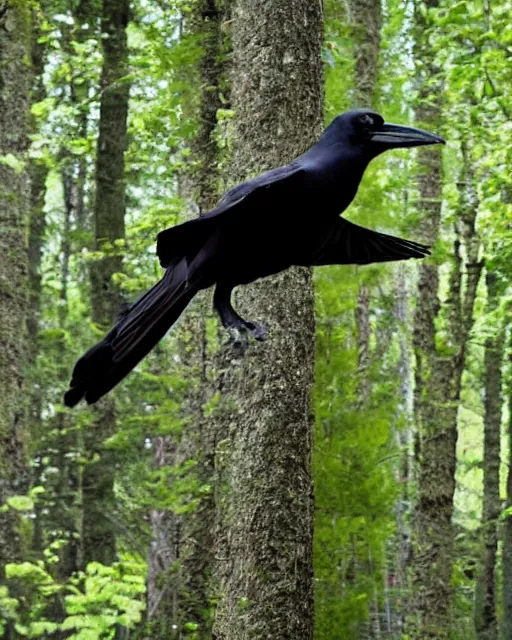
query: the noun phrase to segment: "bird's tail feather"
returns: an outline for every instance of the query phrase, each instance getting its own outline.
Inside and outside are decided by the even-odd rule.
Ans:
[[[197,292],[197,288],[191,286],[188,281],[187,261],[183,260],[168,268],[162,279],[149,290],[126,311],[105,337],[82,356],[74,367],[70,388],[65,395],[64,402],[69,407],[75,406],[83,397],[90,404],[95,402],[120,382],[157,343],[177,320]]]

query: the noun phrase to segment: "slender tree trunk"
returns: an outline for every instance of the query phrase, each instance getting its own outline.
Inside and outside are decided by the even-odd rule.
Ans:
[[[439,277],[438,267],[431,262],[421,263],[414,333],[416,368],[415,414],[420,434],[418,497],[415,517],[416,541],[414,573],[417,620],[411,624],[412,637],[442,639],[450,637],[452,626],[452,579],[454,535],[452,521],[455,486],[457,432],[457,417],[468,339],[473,323],[473,308],[483,263],[478,261],[479,240],[474,227],[478,208],[471,162],[465,142],[461,145],[462,169],[460,184],[460,203],[457,219],[448,297],[442,311],[446,321],[442,346],[438,347],[436,336],[436,322],[441,308],[438,295]],[[438,150],[424,150],[419,155],[420,165],[419,188],[424,220],[423,236],[431,243],[435,240],[439,231],[441,207],[441,158]],[[435,86],[429,83],[417,112],[420,121],[435,129],[439,122],[440,108],[434,95],[429,95]],[[424,48],[422,62],[428,66],[428,50]],[[464,265],[460,254],[463,245],[467,259]],[[431,80],[436,71],[430,67]]]
[[[25,417],[24,370],[27,348],[27,336],[25,328],[27,310],[28,268],[27,245],[26,240],[30,207],[30,195],[28,173],[24,165],[28,141],[31,71],[29,62],[31,53],[31,22],[30,7],[25,2],[4,4],[5,13],[0,17],[0,385],[0,504],[4,504],[8,496],[25,493],[27,486],[27,463],[25,451]],[[6,563],[22,559],[22,540],[15,513],[9,510],[0,516],[0,581]]]
[[[361,410],[366,406],[370,398],[371,392],[371,385],[369,368],[371,359],[371,354],[370,341],[371,337],[370,314],[370,290],[368,286],[364,281],[364,275],[360,273],[360,278],[359,289],[357,294],[356,313],[357,344],[358,348],[358,380],[359,384],[357,406]]]
[[[395,317],[399,326],[399,343],[400,353],[398,365],[398,374],[401,384],[401,398],[399,404],[398,420],[404,425],[396,432],[401,458],[397,473],[397,480],[401,487],[396,507],[396,532],[393,543],[393,575],[396,595],[393,601],[392,631],[399,637],[404,633],[404,624],[409,602],[409,587],[408,572],[411,550],[411,488],[414,477],[412,466],[413,417],[413,367],[409,328],[412,322],[411,299],[411,286],[408,267],[401,263],[395,271],[394,289],[396,293]]]
[[[217,488],[218,524],[215,555],[219,602],[216,609],[213,635],[220,640],[255,638],[313,638],[312,538],[313,510],[310,463],[311,441],[310,393],[313,379],[314,341],[314,313],[311,276],[309,269],[293,269],[245,288],[238,298],[243,316],[264,320],[271,333],[264,345],[251,345],[239,367],[228,357],[220,383],[225,409],[219,419],[216,467],[226,484]],[[321,2],[277,0],[271,3],[260,0],[239,0],[235,5],[233,19],[233,106],[235,113],[233,180],[246,179],[250,174],[286,163],[307,148],[319,133],[322,111],[322,80],[321,65],[322,7]],[[249,220],[247,234],[250,239],[250,225],[258,222]]]
[[[508,426],[508,465],[506,485],[506,496],[505,509],[511,509],[511,513],[504,519],[502,527],[502,598],[503,614],[501,631],[503,640],[512,636],[512,385],[508,384],[507,401],[509,413]],[[505,203],[512,204],[512,189],[509,184],[502,190],[502,198]],[[508,347],[508,354],[509,360],[512,364],[512,335],[510,335],[511,344]]]
[[[94,212],[96,249],[105,253],[91,268],[92,316],[94,322],[103,328],[109,328],[120,311],[121,298],[113,278],[114,274],[122,270],[121,248],[115,243],[125,237],[125,201],[124,154],[127,144],[127,124],[129,85],[122,79],[127,75],[128,57],[126,28],[129,20],[129,0],[103,0],[102,20],[103,48],[104,55],[101,84],[100,116],[96,166],[96,186]],[[100,454],[99,460],[90,462],[84,469],[83,480],[84,539],[83,544],[84,564],[93,560],[109,564],[115,560],[115,534],[109,518],[114,506],[113,488],[115,473],[112,454],[104,450],[103,442],[115,429],[115,407],[113,398],[109,396],[98,403],[95,425],[85,435],[85,449],[91,458],[96,454]]]
[[[350,4],[351,10],[352,35],[353,43],[353,53],[355,62],[354,69],[355,88],[354,93],[354,105],[362,107],[369,107],[374,106],[374,95],[377,82],[379,68],[380,38],[380,31],[382,23],[381,0],[351,0]]]
[[[34,356],[37,352],[37,339],[39,327],[41,289],[41,277],[40,270],[42,255],[45,224],[44,204],[45,196],[45,185],[47,174],[47,168],[39,164],[32,163],[29,169],[30,177],[30,191],[31,195],[29,241],[28,251],[29,261],[29,301],[27,321],[27,326],[31,343],[31,351]]]
[[[354,105],[358,107],[374,107],[374,96],[378,74],[380,45],[380,30],[382,21],[380,0],[351,0],[350,7],[352,29],[354,64]],[[358,349],[359,405],[363,406],[367,403],[371,392],[369,375],[371,330],[370,325],[370,289],[361,275],[356,308],[356,318]]]
[[[508,428],[508,448],[509,457],[506,487],[506,503],[505,507],[510,510],[503,521],[502,532],[503,545],[502,556],[502,589],[503,607],[502,636],[503,640],[512,637],[512,386],[509,386],[508,393],[508,407],[509,411]],[[512,363],[512,343],[509,347],[509,359]]]
[[[64,328],[68,311],[67,307],[68,299],[69,270],[71,254],[71,237],[72,219],[75,206],[74,169],[73,165],[66,165],[62,168],[61,175],[64,199],[64,208],[63,212],[64,216],[62,229],[60,253],[61,261],[60,303],[59,310],[59,325]]]
[[[91,222],[86,200],[87,174],[87,156],[83,154],[78,156],[75,163],[76,169],[76,175],[74,187],[74,212],[77,229],[85,235],[83,241],[89,237]],[[76,126],[78,137],[86,139],[87,135],[89,118],[89,108],[87,103],[90,87],[88,80],[78,84],[73,82],[71,89],[72,100],[76,107],[78,112]],[[92,0],[79,0],[74,12],[75,30],[73,38],[80,44],[90,37],[91,32],[94,28],[95,12]]]
[[[418,499],[415,516],[416,536],[414,562],[415,612],[419,619],[411,620],[411,630],[419,638],[443,638],[442,629],[449,630],[450,620],[452,553],[453,535],[451,523],[455,465],[454,452],[456,437],[451,424],[448,429],[439,420],[439,412],[435,406],[442,407],[442,397],[432,397],[434,392],[441,393],[440,384],[448,384],[449,380],[442,377],[436,367],[435,323],[440,307],[438,295],[439,276],[438,267],[434,261],[425,261],[420,264],[417,298],[417,308],[414,321],[414,347],[416,359],[415,382],[415,411],[421,445],[418,473]],[[441,153],[436,147],[418,151],[418,189],[422,216],[421,237],[430,244],[435,242],[439,234],[441,215],[442,181]],[[420,94],[416,114],[417,122],[436,130],[440,123],[439,80],[431,90],[428,83],[437,78],[440,71],[433,66],[433,54],[429,47],[427,31],[429,24],[421,11],[416,7],[415,15],[416,45],[415,56],[422,69]],[[437,0],[429,0],[428,7],[437,7]],[[431,389],[435,373],[437,385]]]
[[[52,532],[57,531],[57,536],[68,538],[66,543],[59,551],[59,562],[54,570],[64,582],[81,567],[81,541],[77,528],[77,505],[81,502],[77,495],[80,485],[79,477],[80,471],[75,459],[70,459],[69,452],[77,450],[76,440],[77,434],[75,430],[68,428],[72,425],[71,415],[61,412],[56,414],[51,423],[54,431],[60,434],[54,439],[45,455],[51,459],[50,466],[55,466],[60,471],[55,480],[54,492],[46,509],[46,517],[47,529]],[[61,178],[63,189],[63,219],[60,250],[60,285],[58,314],[59,326],[62,332],[59,337],[61,349],[55,360],[58,378],[64,386],[69,374],[64,355],[66,350],[65,333],[68,315],[68,288],[70,271],[69,267],[72,249],[71,234],[71,224],[76,205],[76,195],[73,166],[69,163],[65,163],[61,170]],[[62,601],[57,599],[58,615],[63,616]]]
[[[379,67],[380,39],[380,30],[382,21],[380,0],[351,0],[351,13],[354,65],[354,102],[357,107],[375,107],[374,99]],[[358,405],[361,410],[368,406],[372,392],[370,372],[372,356],[370,346],[372,329],[370,321],[372,292],[364,272],[359,273],[360,278],[356,309],[356,319],[358,354],[358,374],[359,384]],[[368,560],[366,570],[373,583],[374,594],[369,609],[371,635],[377,640],[381,637],[379,596],[381,591],[380,572],[376,575],[371,557],[371,550],[368,548]]]
[[[179,586],[176,582],[176,571],[173,571],[173,565],[179,560],[180,517],[168,510],[151,509],[150,520],[152,536],[148,559],[147,596],[147,618],[152,640],[181,637],[180,614],[178,597],[179,593]],[[153,441],[155,466],[162,467],[176,464],[176,445],[172,443],[168,437],[158,437]]]
[[[200,0],[193,30],[201,35],[204,53],[201,61],[200,72],[202,93],[199,116],[200,127],[192,145],[193,156],[198,160],[198,166],[192,177],[194,198],[201,215],[212,209],[218,199],[219,177],[218,173],[219,151],[217,142],[213,134],[217,124],[217,112],[223,105],[221,99],[222,84],[226,70],[225,56],[226,37],[222,29],[222,22],[228,20],[230,3],[225,0]],[[196,622],[199,638],[211,638],[211,605],[209,599],[209,583],[212,567],[213,530],[215,517],[214,493],[210,492],[203,495],[195,511],[182,519],[180,552],[182,572],[180,599],[182,620]],[[193,324],[192,332],[194,344],[189,346],[196,375],[199,379],[199,387],[189,400],[189,410],[194,417],[194,424],[181,441],[178,452],[179,459],[197,459],[196,475],[201,484],[211,486],[215,472],[214,465],[215,438],[204,415],[208,387],[207,370],[211,365],[207,353],[206,319],[211,310],[211,300],[209,295],[200,294],[188,321]]]
[[[55,429],[60,435],[51,443],[48,455],[55,460],[51,464],[60,470],[55,486],[55,494],[48,507],[46,519],[50,531],[58,531],[57,535],[66,537],[68,541],[59,551],[59,562],[55,569],[61,580],[65,581],[83,565],[82,512],[81,478],[82,470],[74,458],[69,456],[69,452],[82,450],[80,431],[70,428],[73,419],[67,413],[58,413],[53,421]],[[60,155],[60,173],[63,191],[63,213],[60,254],[60,302],[58,310],[59,323],[61,330],[62,348],[55,363],[59,370],[58,376],[62,383],[66,382],[69,372],[65,357],[64,337],[68,322],[68,289],[70,278],[70,266],[73,255],[79,253],[85,244],[90,244],[91,220],[86,217],[85,200],[87,158],[85,154],[77,155],[64,145]],[[81,44],[92,35],[95,28],[91,16],[93,11],[89,0],[80,0],[72,10],[73,24],[63,32],[62,47],[72,64],[76,54],[73,43]],[[89,114],[87,100],[90,88],[89,80],[71,77],[69,81],[69,99],[76,115],[71,125],[77,139],[86,139]],[[87,278],[87,269],[82,266],[80,273],[82,280]]]
[[[168,637],[173,624],[178,628],[173,633],[180,638],[184,622],[198,625],[196,632],[200,638],[210,638],[208,583],[210,572],[213,525],[215,513],[213,492],[202,496],[195,511],[181,515],[156,510],[152,512],[152,542],[149,560],[150,576],[148,583],[148,616],[152,623],[152,637]],[[184,181],[183,196],[194,203],[202,215],[213,207],[218,197],[218,146],[213,134],[217,124],[217,110],[222,107],[220,85],[224,71],[223,52],[225,36],[221,30],[222,21],[226,19],[227,3],[216,0],[199,0],[187,25],[187,31],[200,38],[203,50],[198,79],[201,89],[199,114],[190,114],[199,118],[198,132],[192,143],[193,158],[197,163],[197,168]],[[155,462],[157,466],[164,464],[179,464],[190,458],[197,463],[192,473],[196,473],[201,484],[211,483],[213,474],[214,442],[203,413],[207,387],[206,370],[207,365],[206,338],[207,295],[200,294],[188,310],[181,324],[181,340],[186,362],[186,375],[199,377],[197,389],[195,384],[184,404],[184,411],[191,420],[177,445],[171,437],[158,439],[155,450]],[[179,567],[173,572],[169,571],[170,566],[179,560]]]
[[[45,186],[48,172],[47,166],[40,162],[32,160],[29,167],[30,179],[30,217],[28,250],[29,272],[29,297],[27,325],[31,347],[31,357],[35,357],[37,350],[37,339],[39,328],[41,289],[41,277],[40,270],[42,258],[43,240],[45,228],[45,217],[44,206],[46,190]],[[35,103],[42,101],[47,96],[43,81],[43,74],[45,63],[45,46],[37,41],[41,31],[34,25],[31,50],[31,56],[33,79],[33,87],[30,102]]]
[[[44,210],[48,169],[45,163],[32,159],[28,168],[30,180],[30,212],[28,242],[28,269],[29,279],[28,294],[27,327],[29,343],[28,360],[30,365],[34,365],[38,353],[41,304],[41,268],[45,227],[46,223]],[[32,30],[31,56],[32,70],[32,85],[31,100],[32,104],[42,101],[46,95],[43,79],[46,55],[45,45],[37,41],[42,33],[35,19]],[[28,418],[31,440],[37,438],[40,434],[42,399],[42,390],[39,381],[29,374],[37,369],[33,366],[26,370],[30,387],[29,397]],[[40,503],[36,508],[36,517],[34,521],[34,529],[33,548],[42,551],[42,517]],[[35,469],[32,469],[31,483],[39,484],[39,478],[34,478]],[[33,117],[31,128],[34,132],[38,124]]]
[[[496,609],[496,561],[498,541],[497,523],[501,508],[499,489],[501,417],[502,409],[502,364],[504,345],[504,328],[500,326],[495,334],[486,339],[485,348],[485,375],[484,382],[485,394],[483,483],[484,487],[482,523],[483,541],[483,560],[475,591],[475,609],[474,614],[475,626],[479,640],[498,640],[498,629]],[[490,315],[496,312],[499,301],[499,293],[497,275],[491,271],[487,271],[486,278],[488,300],[487,307]]]

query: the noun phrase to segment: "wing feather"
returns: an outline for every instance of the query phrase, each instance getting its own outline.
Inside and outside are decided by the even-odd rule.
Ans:
[[[312,229],[311,236],[307,239],[300,264],[307,264],[313,266],[336,264],[366,264],[415,258],[423,258],[430,254],[430,249],[426,245],[369,229],[355,224],[343,218],[338,218],[328,224]]]
[[[258,197],[264,193],[268,196],[268,190],[274,190],[277,199],[279,187],[286,185],[287,189],[292,189],[291,181],[300,180],[305,171],[297,162],[290,164],[262,174],[251,180],[236,186],[225,194],[214,209],[199,217],[162,231],[157,235],[157,254],[163,267],[169,266],[174,259],[191,258],[214,232],[219,222],[219,218],[231,215],[250,214],[258,208]]]

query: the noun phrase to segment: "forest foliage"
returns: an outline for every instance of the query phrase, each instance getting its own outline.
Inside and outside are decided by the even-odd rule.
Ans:
[[[195,144],[201,125],[199,113],[204,94],[215,89],[219,101],[213,133],[217,157],[213,182],[219,195],[231,184],[229,169],[234,146],[229,73],[221,73],[217,87],[204,86],[201,70],[206,38],[197,24],[199,0],[133,0],[127,24],[128,68],[116,82],[130,88],[124,173],[126,234],[97,248],[94,235],[95,180],[103,55],[100,0],[7,0],[7,11],[20,1],[32,15],[27,64],[32,82],[28,149],[20,154],[0,151],[0,164],[16,175],[26,171],[31,177],[27,335],[25,459],[28,483],[9,494],[0,512],[15,517],[22,555],[5,564],[0,582],[0,632],[11,638],[207,638],[218,599],[213,592],[201,618],[186,618],[169,605],[157,620],[148,607],[148,580],[156,512],[182,522],[216,491],[215,476],[205,478],[202,460],[177,446],[194,422],[197,409],[189,398],[201,397],[200,413],[206,425],[223,402],[196,362],[195,324],[184,319],[114,392],[116,429],[105,436],[97,408],[66,409],[61,401],[75,360],[105,332],[91,316],[91,268],[103,260],[116,258],[115,288],[125,303],[135,299],[161,276],[155,253],[155,233],[198,212],[190,187],[201,166]],[[449,141],[443,151],[441,218],[430,261],[439,277],[433,339],[436,367],[448,362],[462,365],[460,393],[454,395],[456,454],[455,494],[450,506],[453,546],[443,559],[450,572],[450,628],[428,629],[429,638],[508,640],[512,631],[512,509],[510,351],[512,344],[509,327],[512,269],[512,29],[510,0],[453,2],[394,0],[382,4],[378,74],[374,105],[391,123],[414,124],[426,101],[439,104],[438,132]],[[419,480],[428,450],[423,447],[429,436],[418,419],[418,349],[414,342],[418,308],[418,265],[408,264],[325,267],[315,270],[316,347],[313,439],[315,637],[320,640],[409,639],[421,625],[416,599],[421,551],[415,526],[421,506]],[[414,152],[396,151],[378,159],[367,172],[347,218],[373,228],[423,240],[424,205],[417,182],[423,166]],[[325,0],[322,60],[325,80],[324,123],[355,104],[354,15],[358,1]],[[103,459],[115,477],[103,524],[115,544],[115,562],[83,561],[95,554],[86,535],[92,525],[83,504],[100,489],[89,484],[91,473]],[[216,3],[222,10],[218,64],[236,74],[229,45],[233,25],[227,1]],[[208,307],[204,329],[205,352],[211,359],[227,345]],[[367,359],[361,364],[360,291],[369,290]],[[156,581],[170,586],[164,597],[170,599],[183,570],[178,556]],[[178,455],[158,458],[162,441],[176,443]],[[419,23],[430,60],[416,56]],[[474,301],[466,306],[474,265],[479,268]],[[425,382],[424,397],[434,392],[434,375]],[[439,420],[446,418],[447,406],[437,406]],[[0,5],[0,50],[4,16]],[[466,317],[468,333],[459,332]]]

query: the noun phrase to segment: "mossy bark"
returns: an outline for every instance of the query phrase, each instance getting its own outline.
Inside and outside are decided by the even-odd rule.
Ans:
[[[502,403],[502,364],[504,348],[504,326],[500,323],[495,333],[486,338],[484,364],[484,387],[485,391],[483,483],[484,487],[482,523],[483,545],[482,561],[475,589],[474,619],[478,640],[498,640],[498,631],[496,589],[496,565],[498,545],[498,519],[501,511],[500,490],[500,447]],[[486,275],[487,294],[488,298],[487,307],[490,316],[496,313],[500,299],[498,277],[493,271],[488,271]]]
[[[242,315],[266,323],[270,336],[264,344],[252,345],[238,365],[232,353],[227,353],[219,381],[223,409],[211,424],[216,430],[216,470],[223,482],[216,489],[217,517],[215,554],[218,604],[215,613],[213,636],[219,640],[255,638],[312,638],[313,631],[312,529],[313,507],[310,461],[312,424],[310,402],[314,357],[314,313],[311,271],[305,269],[292,269],[239,290],[238,301]],[[234,4],[232,28],[233,49],[232,104],[235,111],[232,171],[233,182],[292,160],[317,138],[322,120],[322,77],[320,56],[322,37],[322,3],[306,0],[265,2],[261,0],[240,0]],[[251,242],[251,226],[259,221],[248,219],[245,241]]]
[[[217,111],[224,106],[221,99],[222,86],[225,82],[226,64],[227,35],[222,26],[229,18],[229,3],[224,0],[199,0],[190,28],[199,36],[203,49],[199,72],[200,76],[201,98],[199,109],[199,127],[192,145],[192,156],[198,164],[190,177],[192,199],[202,215],[215,206],[219,196],[219,148],[214,134],[217,124]],[[198,638],[211,639],[211,607],[209,599],[209,583],[212,567],[213,528],[215,515],[215,508],[213,491],[202,495],[196,510],[181,519],[180,561],[181,575],[179,594],[181,622],[191,622],[199,625],[197,630]],[[185,346],[187,360],[192,364],[191,374],[199,383],[188,398],[188,411],[193,418],[178,447],[177,460],[194,459],[197,463],[195,471],[200,484],[211,485],[214,474],[214,454],[215,442],[204,413],[208,387],[207,372],[211,366],[211,361],[207,348],[206,324],[208,316],[212,314],[210,292],[200,294],[194,302],[184,330],[192,337]]]
[[[415,381],[415,416],[419,432],[417,451],[418,457],[418,497],[415,515],[414,594],[415,603],[410,633],[413,638],[444,640],[451,637],[453,630],[453,594],[452,577],[454,554],[454,532],[452,522],[456,466],[457,418],[468,339],[473,322],[473,307],[483,264],[478,260],[479,240],[475,227],[478,206],[471,161],[465,141],[461,146],[462,169],[459,184],[460,197],[447,298],[441,303],[439,292],[439,267],[434,258],[420,264],[413,341],[416,360]],[[429,35],[433,27],[430,14],[418,10],[416,14],[416,57],[421,86],[416,114],[419,126],[438,131],[441,121],[441,104],[442,86],[440,70],[434,65],[434,54],[429,45]],[[422,149],[418,153],[419,178],[418,185],[422,220],[421,237],[431,245],[436,241],[440,230],[443,177],[441,151],[435,147]],[[444,323],[442,335],[437,332],[441,317]],[[437,0],[427,2],[429,8],[437,7]],[[464,263],[461,253],[462,247],[466,258]]]
[[[42,257],[44,230],[45,231],[45,217],[44,206],[46,191],[45,187],[48,170],[45,164],[32,159],[29,167],[30,179],[30,217],[28,251],[29,265],[29,310],[27,320],[32,356],[37,352],[37,338],[39,327],[40,304],[41,294],[41,280],[40,269]],[[31,55],[33,78],[33,86],[31,98],[32,103],[42,101],[46,95],[43,79],[43,74],[46,56],[45,46],[37,41],[40,34],[40,29],[34,27],[32,40]]]
[[[350,19],[352,27],[354,66],[354,105],[358,107],[372,107],[379,70],[380,32],[382,21],[381,4],[380,0],[350,0]]]
[[[25,430],[26,424],[24,382],[24,370],[27,352],[27,335],[25,327],[28,304],[28,276],[27,235],[30,200],[29,181],[25,155],[28,145],[31,70],[30,65],[31,19],[29,7],[23,1],[10,2],[0,20],[0,388],[0,505],[11,495],[24,493],[27,488],[27,463],[25,449]],[[7,562],[21,561],[22,543],[15,515],[9,512],[0,516],[0,573]]]
[[[354,107],[375,107],[375,93],[378,75],[380,46],[380,29],[382,21],[380,0],[351,0],[350,7],[350,18],[353,43],[354,71]],[[369,399],[371,391],[369,370],[371,358],[370,343],[371,336],[370,319],[370,289],[362,272],[359,286],[356,309],[356,319],[358,354],[359,406],[363,408]]]
[[[502,557],[502,602],[503,606],[502,635],[503,639],[512,637],[512,514],[509,514],[504,520],[502,527],[502,538],[503,542]],[[509,410],[508,427],[508,449],[509,457],[506,486],[506,502],[505,507],[512,510],[512,389],[509,387],[507,401]],[[512,351],[512,344],[509,347],[509,355]],[[512,356],[508,355],[510,360],[512,360]]]
[[[74,460],[70,459],[69,452],[80,450],[82,446],[82,434],[71,428],[72,416],[65,413],[55,415],[55,426],[60,434],[51,452],[55,457],[54,465],[61,470],[55,487],[56,499],[48,510],[47,521],[55,528],[62,531],[69,541],[59,552],[58,575],[64,581],[83,565],[82,484],[81,470]],[[79,254],[83,247],[91,244],[91,218],[86,207],[86,193],[87,161],[85,154],[78,155],[71,153],[65,144],[60,152],[60,171],[64,202],[60,254],[60,287],[59,324],[64,332],[68,324],[68,290],[70,275],[70,265],[74,254]],[[72,9],[73,25],[63,27],[62,48],[71,61],[76,58],[73,43],[82,44],[100,25],[95,26],[95,11],[90,0],[80,0]],[[74,120],[68,124],[71,128],[71,137],[86,139],[89,116],[89,102],[90,83],[86,78],[69,77],[69,98],[73,106]],[[59,376],[63,383],[67,383],[69,372],[64,357],[59,356],[56,363],[60,369]],[[86,265],[80,265],[79,280],[87,279]]]
[[[380,31],[382,20],[380,0],[351,0],[350,11],[354,65],[354,107],[375,107],[375,98],[379,67],[380,41]],[[370,317],[372,292],[366,274],[363,270],[360,274],[355,315],[358,353],[358,396],[357,405],[361,411],[367,407],[372,394],[371,371],[372,360],[375,356],[370,347],[372,331]],[[369,605],[370,617],[367,625],[361,626],[361,634],[367,632],[366,626],[375,640],[381,638],[379,593],[376,587],[372,601]],[[373,574],[371,557],[367,557],[367,569],[369,574]]]
[[[205,493],[193,512],[181,515],[155,510],[151,513],[152,541],[149,558],[148,599],[148,614],[153,638],[169,638],[169,630],[176,626],[175,636],[180,634],[185,622],[198,625],[195,632],[199,638],[211,638],[208,585],[210,573],[213,523],[215,512],[213,493]],[[214,134],[217,123],[217,111],[222,107],[221,90],[225,72],[226,33],[222,29],[222,23],[227,19],[228,3],[217,0],[198,0],[185,26],[185,33],[199,39],[202,49],[202,56],[195,80],[200,88],[199,108],[189,116],[198,119],[199,125],[191,146],[195,168],[180,179],[182,197],[192,205],[193,216],[205,213],[214,206],[218,198],[219,177],[218,172],[219,150]],[[208,387],[207,378],[208,356],[206,352],[206,319],[211,310],[208,305],[210,294],[203,292],[197,296],[180,324],[180,344],[183,354],[183,374],[199,383],[193,385],[183,404],[183,411],[190,420],[178,444],[171,436],[155,440],[155,466],[169,464],[179,465],[188,459],[197,462],[192,471],[203,484],[211,483],[213,474],[214,441],[203,412]]]
[[[435,322],[441,306],[438,297],[439,269],[435,261],[425,261],[420,265],[413,339],[416,359],[415,382],[415,417],[419,431],[418,440],[421,444],[421,457],[418,461],[419,486],[415,517],[414,582],[415,592],[413,617],[410,621],[411,631],[418,638],[444,638],[443,627],[449,632],[451,622],[449,609],[452,597],[451,581],[453,542],[451,521],[454,487],[456,431],[451,416],[440,422],[443,411],[443,388],[449,385],[449,374],[436,367]],[[436,241],[440,230],[442,189],[443,184],[441,154],[437,148],[429,148],[418,151],[418,186],[422,216],[421,237],[430,244]],[[439,73],[432,63],[433,52],[429,51],[426,19],[420,11],[415,14],[417,37],[415,54],[422,72],[422,85],[419,104],[416,110],[417,120],[424,126],[436,129],[440,124],[439,80],[435,92],[428,85]],[[429,6],[437,7],[437,0],[430,0]],[[456,412],[456,407],[451,407],[451,413]]]
[[[127,124],[129,85],[124,79],[128,71],[128,54],[126,29],[129,19],[129,0],[103,0],[101,25],[103,37],[103,65],[101,83],[100,115],[96,165],[96,184],[94,208],[95,238],[96,249],[103,252],[103,257],[91,266],[91,284],[92,318],[95,323],[105,329],[112,325],[121,310],[121,295],[114,281],[114,275],[122,270],[122,244],[125,234],[125,198],[124,155],[127,145]],[[97,404],[97,420],[85,435],[85,447],[90,458],[99,453],[99,459],[85,466],[83,477],[83,514],[84,522],[83,555],[84,565],[93,560],[109,564],[116,560],[115,534],[109,516],[113,511],[115,467],[113,455],[104,449],[102,442],[114,432],[116,420],[114,399],[109,395]]]
[[[501,527],[502,543],[502,621],[501,629],[502,638],[507,638],[512,637],[512,515],[508,515],[504,520]],[[508,464],[506,484],[506,496],[505,509],[512,509],[512,387],[509,386],[507,396],[507,403],[509,412],[508,425]],[[509,186],[503,190],[502,197],[504,202],[508,204],[512,204],[512,188]],[[508,347],[508,358],[512,363],[512,342]]]

